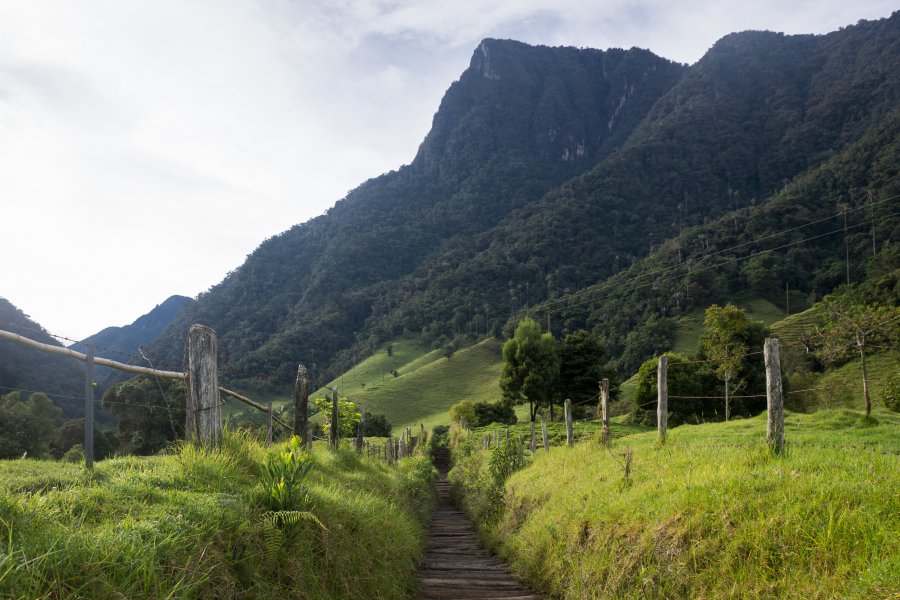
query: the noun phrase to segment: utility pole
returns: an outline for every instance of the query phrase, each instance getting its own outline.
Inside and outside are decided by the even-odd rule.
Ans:
[[[846,282],[849,286],[850,282],[849,250],[848,232],[847,219],[847,204],[841,204],[842,208],[844,225],[845,256],[846,278]]]
[[[871,217],[871,229],[873,249],[873,257],[877,252],[876,240],[875,227],[875,218],[874,199],[874,195],[871,190],[867,190],[867,193],[870,205]]]

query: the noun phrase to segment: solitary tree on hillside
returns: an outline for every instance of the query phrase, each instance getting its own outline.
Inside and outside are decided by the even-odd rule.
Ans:
[[[852,289],[845,289],[839,292],[826,296],[820,304],[821,325],[816,329],[816,338],[820,345],[818,353],[825,362],[833,362],[846,358],[858,352],[860,358],[866,416],[870,415],[871,407],[866,358],[867,351],[871,344],[890,340],[897,337],[900,329],[900,307],[878,306],[867,304],[855,297]]]
[[[559,355],[556,342],[549,332],[542,334],[538,324],[534,319],[526,318],[519,323],[512,338],[505,343],[502,351],[504,363],[500,381],[504,400],[512,404],[529,403],[530,421],[534,421],[540,405],[549,405],[553,389],[559,377]]]
[[[724,308],[714,303],[706,310],[704,324],[705,330],[701,338],[701,350],[713,363],[717,377],[725,384],[725,421],[730,420],[732,395],[744,385],[746,373],[744,358],[750,351],[751,346],[762,348],[762,343],[768,331],[764,324],[752,321],[741,308],[729,303]]]

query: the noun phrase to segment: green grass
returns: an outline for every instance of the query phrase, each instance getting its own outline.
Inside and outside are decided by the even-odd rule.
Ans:
[[[658,447],[653,431],[618,437],[609,451],[591,439],[572,448],[559,447],[538,452],[531,464],[507,480],[499,512],[482,512],[482,533],[535,589],[559,598],[888,598],[900,593],[900,419],[900,415],[879,409],[868,422],[856,411],[834,410],[808,415],[789,414],[786,425],[787,452],[771,457],[764,443],[764,417],[672,429],[666,446]],[[470,509],[486,507],[484,480],[488,453],[478,449],[460,460],[451,477]],[[625,479],[623,453],[632,454],[631,475]]]
[[[428,429],[436,425],[449,423],[449,407],[464,399],[475,401],[495,401],[500,397],[499,378],[502,361],[499,342],[492,339],[483,341],[471,347],[457,351],[449,360],[440,352],[427,350],[408,340],[393,341],[394,357],[389,358],[383,350],[364,361],[340,377],[329,383],[329,387],[337,385],[341,394],[347,397],[359,407],[366,406],[370,414],[384,413],[398,432],[409,426],[418,431],[420,422]],[[388,367],[398,370],[400,374],[396,379],[391,375]],[[324,387],[312,397],[317,397],[327,393]]]
[[[858,359],[849,362],[836,369],[820,374],[813,374],[800,382],[804,387],[798,389],[817,388],[813,391],[803,393],[802,397],[806,410],[815,410],[823,408],[846,408],[863,409],[865,404],[860,363]],[[874,407],[884,407],[881,397],[881,388],[886,380],[900,369],[900,350],[867,356],[867,367],[870,397]]]
[[[791,315],[770,324],[773,334],[781,340],[783,344],[793,344],[797,343],[801,336],[810,334],[815,329],[817,317],[815,309],[807,309],[805,311]]]
[[[408,459],[394,469],[345,451],[314,450],[316,466],[308,478],[309,509],[325,527],[305,521],[289,531],[272,526],[265,518],[264,491],[258,475],[267,450],[243,437],[231,434],[219,450],[205,451],[189,445],[168,456],[117,458],[99,462],[92,473],[75,464],[27,460],[0,461],[0,598],[405,598],[413,587],[414,567],[424,543],[423,525],[432,504],[431,467],[424,458]]]

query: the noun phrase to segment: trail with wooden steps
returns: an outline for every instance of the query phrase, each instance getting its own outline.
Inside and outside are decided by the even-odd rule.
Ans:
[[[419,600],[477,599],[482,600],[541,600],[540,596],[528,591],[508,570],[505,564],[490,554],[482,545],[473,525],[466,515],[452,505],[447,474],[449,466],[448,449],[438,448],[435,458],[435,465],[440,472],[436,483],[438,502],[428,533],[425,556],[418,572]]]

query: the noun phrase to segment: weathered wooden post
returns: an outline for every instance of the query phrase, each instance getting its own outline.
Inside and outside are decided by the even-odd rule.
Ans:
[[[191,325],[188,337],[188,366],[186,396],[186,437],[190,440],[198,441],[203,445],[215,445],[221,441],[222,423],[217,373],[217,346],[215,330],[203,325]]]
[[[666,354],[659,357],[657,374],[658,398],[657,414],[658,430],[658,440],[660,444],[664,444],[666,440],[668,409],[667,372],[667,364],[668,360]]]
[[[339,397],[337,388],[336,386],[332,388],[332,407],[330,444],[333,449],[337,449],[339,445]]]
[[[572,446],[574,442],[573,430],[572,415],[572,409],[571,400],[567,398],[564,405],[567,442],[567,446]]]
[[[272,404],[270,401],[267,405],[267,424],[266,445],[271,445],[273,438],[273,411]]]
[[[766,338],[764,346],[764,357],[766,373],[767,413],[767,430],[766,437],[768,446],[773,453],[780,453],[784,448],[784,417],[783,394],[780,360],[780,341],[776,338]]]
[[[94,424],[94,402],[93,371],[94,345],[87,345],[86,350],[85,373],[84,438],[85,465],[87,469],[92,469],[94,462],[93,434]]]
[[[542,430],[543,446],[545,451],[549,451],[549,444],[547,428],[546,422],[542,419],[541,426]]]
[[[293,398],[295,411],[294,426],[295,435],[299,435],[301,439],[301,447],[310,447],[311,443],[308,427],[308,376],[307,371],[304,365],[300,364],[298,367]]]
[[[361,454],[362,450],[364,441],[364,432],[366,419],[367,407],[362,407],[361,413],[361,417],[360,422],[358,426],[357,439],[357,452]]]
[[[600,381],[600,410],[602,422],[601,437],[602,444],[608,445],[611,440],[611,436],[609,410],[608,406],[609,402],[609,379],[605,378]]]
[[[535,453],[536,447],[536,441],[535,424],[533,420],[530,423],[530,450],[532,455],[536,454]]]
[[[399,458],[401,459],[406,457],[406,450],[407,446],[406,441],[406,435],[401,436],[399,443]]]

